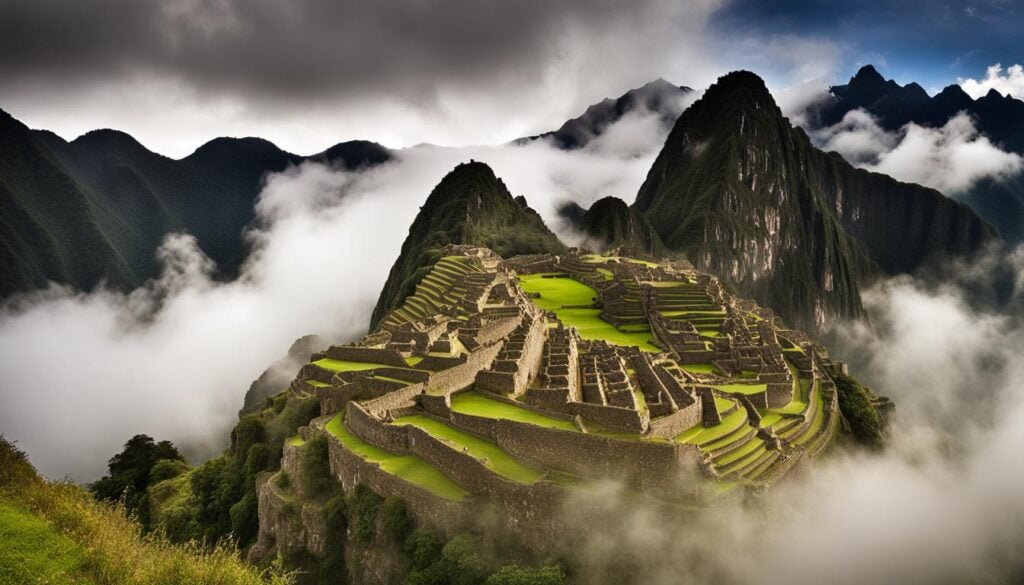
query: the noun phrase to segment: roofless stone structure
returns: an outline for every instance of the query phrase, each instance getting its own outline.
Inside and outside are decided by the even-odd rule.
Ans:
[[[285,445],[281,472],[301,477],[300,454],[312,433],[327,434],[332,473],[346,490],[365,483],[381,495],[402,497],[418,521],[451,534],[484,508],[498,510],[527,547],[541,551],[561,538],[560,504],[572,490],[586,495],[599,480],[614,478],[646,502],[671,508],[707,503],[750,489],[768,487],[829,446],[839,424],[836,390],[829,373],[843,368],[802,332],[790,329],[769,309],[727,293],[715,277],[696,272],[689,264],[665,261],[657,263],[573,250],[567,256],[521,256],[505,260],[482,248],[451,246],[399,308],[383,319],[378,329],[352,345],[327,347],[302,368],[289,389],[294,398],[318,398],[322,414]],[[259,478],[260,539],[253,556],[302,545],[315,554],[323,548],[322,518],[315,506],[303,507],[302,522],[283,521],[280,511],[302,488],[281,488],[269,475]]]

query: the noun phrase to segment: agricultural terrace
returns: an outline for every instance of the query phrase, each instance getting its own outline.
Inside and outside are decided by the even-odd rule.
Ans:
[[[599,317],[602,311],[595,306],[597,292],[592,288],[568,276],[551,274],[533,274],[520,277],[519,284],[524,292],[540,295],[531,299],[540,308],[554,312],[558,319],[567,327],[577,327],[581,338],[591,340],[603,340],[617,345],[638,347],[643,350],[651,352],[661,351],[652,343],[653,339],[648,326],[639,331],[623,331]]]

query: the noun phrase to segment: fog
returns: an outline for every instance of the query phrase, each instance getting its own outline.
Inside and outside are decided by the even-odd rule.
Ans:
[[[831,354],[851,360],[854,374],[894,400],[897,408],[886,451],[880,455],[836,448],[801,478],[786,481],[754,501],[700,511],[675,524],[620,500],[614,486],[609,486],[600,505],[615,534],[581,531],[582,574],[578,582],[605,584],[628,582],[661,584],[680,583],[856,584],[867,583],[1018,583],[1024,572],[1024,469],[1019,464],[1024,437],[1024,333],[1020,316],[971,310],[955,285],[930,287],[907,277],[882,283],[865,294],[865,304],[877,327],[869,329],[859,324],[838,324]],[[595,498],[585,497],[568,505],[571,513],[579,506],[595,506]]]
[[[837,151],[851,163],[866,169],[887,174],[899,180],[929,186],[953,197],[967,192],[981,179],[1004,180],[1024,170],[1024,158],[1015,153],[1005,151],[979,132],[970,116],[962,111],[941,127],[931,128],[909,123],[897,131],[888,131],[881,127],[872,115],[861,109],[849,111],[837,125],[810,131],[811,136],[821,149]]]
[[[585,206],[606,194],[632,200],[668,131],[652,113],[633,111],[583,150],[565,153],[540,140],[523,146],[452,148],[425,146],[399,151],[396,161],[362,172],[347,172],[312,163],[269,176],[257,203],[257,224],[248,234],[254,249],[238,280],[227,283],[212,280],[213,265],[188,234],[170,234],[159,252],[163,276],[128,294],[103,289],[87,294],[56,286],[8,301],[0,310],[0,401],[0,431],[21,445],[44,474],[84,481],[98,478],[108,460],[130,436],[139,432],[170,440],[199,457],[222,450],[249,383],[284,354],[296,337],[314,333],[335,341],[353,340],[365,333],[375,301],[418,209],[436,183],[458,163],[474,159],[488,162],[516,196],[521,194],[568,243],[578,240],[556,216],[557,205],[571,199]]]

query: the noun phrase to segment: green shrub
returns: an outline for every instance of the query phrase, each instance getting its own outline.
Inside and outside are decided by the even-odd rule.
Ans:
[[[344,546],[348,524],[346,513],[346,502],[343,494],[338,494],[330,499],[324,504],[325,524],[325,545],[324,557],[320,563],[319,576],[319,583],[325,585],[332,583],[342,583],[347,572],[345,563]]]
[[[138,514],[143,506],[143,525],[148,528],[148,502],[146,498],[146,492],[151,483],[151,472],[158,462],[167,460],[180,462],[187,467],[182,456],[170,441],[155,442],[152,437],[140,434],[133,437],[126,442],[121,452],[113,456],[108,463],[108,474],[90,486],[90,490],[97,499],[109,502],[123,501],[126,511],[130,514]]]
[[[561,567],[556,565],[533,569],[514,565],[507,565],[502,567],[485,580],[485,585],[565,585],[565,575]]]
[[[381,505],[381,498],[368,487],[360,483],[352,492],[347,501],[347,517],[352,528],[353,538],[358,544],[369,544],[374,540],[376,529],[376,518]]]
[[[188,472],[189,468],[188,464],[180,460],[168,459],[164,459],[159,461],[151,468],[150,472],[149,485],[154,485],[161,482],[181,475]]]
[[[248,415],[240,420],[231,433],[232,453],[236,455],[243,455],[247,454],[251,446],[258,443],[266,441],[267,432],[263,422],[258,415]]]
[[[337,489],[338,484],[331,472],[327,439],[323,433],[318,433],[306,443],[303,459],[303,476],[306,491],[312,497],[320,499],[328,497]]]
[[[383,507],[383,521],[385,530],[398,542],[403,542],[409,535],[413,528],[413,521],[409,513],[405,502],[401,498],[391,497],[384,500]]]
[[[872,403],[869,392],[852,377],[840,374],[834,377],[837,389],[837,395],[840,411],[849,423],[852,436],[857,443],[872,449],[880,449],[884,443],[881,420],[877,411]]]
[[[409,558],[414,569],[422,569],[436,562],[440,559],[441,551],[441,547],[433,533],[424,529],[414,529],[406,539],[404,545],[404,552]]]

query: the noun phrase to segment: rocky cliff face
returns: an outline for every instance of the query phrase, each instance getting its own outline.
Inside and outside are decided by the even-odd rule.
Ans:
[[[717,274],[737,290],[773,307],[790,322],[806,328],[819,328],[833,317],[858,317],[862,312],[860,290],[881,272],[910,272],[937,256],[971,254],[998,237],[993,229],[965,206],[947,198],[936,191],[851,167],[840,156],[817,151],[802,130],[793,127],[783,115],[760,79],[750,72],[734,72],[723,77],[679,118],[639,192],[634,207],[645,215],[670,249],[683,252],[701,269]]]
[[[397,259],[390,272],[372,316],[371,329],[375,328],[379,321],[413,292],[415,285],[441,256],[445,245],[456,244],[489,247],[503,257],[537,253],[560,253],[566,248],[544,223],[539,214],[529,207],[522,196],[514,198],[489,166],[483,163],[471,161],[460,165],[446,175],[430,194],[414,221]]]
[[[976,128],[1002,148],[1024,156],[1024,102],[992,91],[978,99],[973,99],[958,85],[950,85],[934,96],[929,96],[916,82],[901,86],[893,80],[886,80],[870,65],[865,65],[847,84],[830,87],[831,99],[817,105],[810,113],[809,123],[815,127],[835,125],[851,110],[862,109],[874,116],[882,127],[893,132],[910,123],[931,127],[941,127],[960,112],[969,114]],[[1013,243],[1024,242],[1024,172],[1002,180],[989,179],[980,181],[964,193],[952,194],[995,227],[1006,240]]]
[[[790,127],[761,80],[753,73],[739,72],[724,76],[679,118],[640,190],[633,207],[645,215],[670,249],[685,253],[698,268],[716,274],[742,292],[772,306],[789,321],[806,327],[823,325],[830,317],[855,317],[861,315],[860,285],[878,271],[862,246],[844,232],[827,198],[821,193],[813,171],[815,153],[803,133]]]

